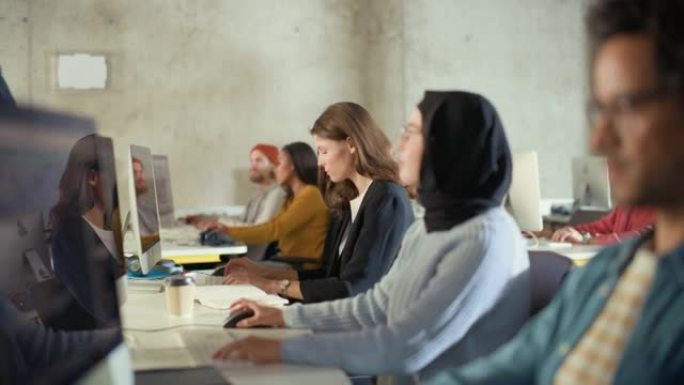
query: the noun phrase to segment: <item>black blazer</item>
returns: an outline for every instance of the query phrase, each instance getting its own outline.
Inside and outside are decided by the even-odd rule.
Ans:
[[[317,302],[353,296],[369,289],[388,271],[398,253],[405,232],[413,221],[413,213],[406,190],[395,183],[386,181],[374,181],[369,187],[362,201],[354,223],[351,223],[351,212],[348,205],[341,213],[332,216],[325,244],[323,258],[324,267],[318,270],[300,271],[299,276],[301,292],[305,303]],[[338,252],[347,226],[351,225],[343,251]]]
[[[63,220],[53,236],[52,243],[52,249],[54,269],[57,279],[73,297],[76,302],[70,304],[68,324],[51,325],[66,330],[89,329],[116,326],[119,321],[118,304],[116,294],[115,283],[118,267],[115,257],[111,255],[96,233],[84,219],[78,217]],[[59,314],[58,306],[54,311]],[[56,320],[63,318],[59,316]]]

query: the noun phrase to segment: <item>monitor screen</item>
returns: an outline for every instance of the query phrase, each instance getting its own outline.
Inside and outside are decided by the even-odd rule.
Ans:
[[[171,181],[168,157],[163,155],[153,155],[154,166],[155,186],[157,195],[157,199],[161,226],[165,228],[168,227],[172,227],[176,224]]]
[[[139,260],[142,273],[146,274],[161,258],[160,229],[155,185],[154,166],[152,155],[149,148],[135,145],[130,145],[129,192],[130,216],[134,237],[137,241],[135,247],[135,252]]]
[[[70,383],[79,378],[120,344],[122,339],[115,280],[123,271],[120,224],[116,191],[112,144],[110,139],[97,137],[92,121],[53,113],[19,109],[0,109],[0,175],[3,181],[0,190],[0,241],[4,243],[0,255],[0,355],[0,360],[12,364],[0,365],[1,377],[14,379],[21,383]]]
[[[512,153],[512,179],[511,184],[506,202],[506,207],[518,224],[522,231],[540,231],[543,227],[543,222],[541,210],[541,203],[539,173],[538,160],[537,153],[533,151],[520,151]]]
[[[612,205],[612,200],[608,167],[605,157],[590,156],[574,158],[572,161],[573,197],[580,207],[585,207],[601,209],[610,209]]]

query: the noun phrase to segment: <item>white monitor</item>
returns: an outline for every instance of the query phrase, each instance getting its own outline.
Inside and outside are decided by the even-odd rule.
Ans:
[[[176,223],[172,189],[171,182],[169,162],[168,157],[164,155],[153,155],[156,194],[159,212],[160,221],[163,228],[175,227]]]
[[[161,250],[159,220],[155,188],[153,158],[149,148],[132,144],[130,148],[128,172],[130,220],[130,224],[134,235],[133,251],[139,259],[142,274],[146,274],[162,257]]]
[[[610,182],[609,173],[606,158],[595,156],[573,158],[572,163],[573,191],[573,196],[579,207],[586,207],[602,209],[610,209],[612,205]]]
[[[543,223],[541,209],[541,204],[539,175],[538,158],[537,153],[533,151],[522,151],[512,153],[512,181],[506,202],[506,208],[515,219],[522,231],[539,231],[543,229]]]

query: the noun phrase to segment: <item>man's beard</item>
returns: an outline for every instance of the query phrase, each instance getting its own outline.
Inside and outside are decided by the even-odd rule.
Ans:
[[[139,196],[147,192],[149,188],[148,188],[147,184],[145,184],[140,186],[136,185],[135,189],[136,191],[136,195]]]
[[[266,177],[262,174],[252,174],[251,172],[249,178],[252,183],[254,183],[259,184],[264,182],[266,179]]]

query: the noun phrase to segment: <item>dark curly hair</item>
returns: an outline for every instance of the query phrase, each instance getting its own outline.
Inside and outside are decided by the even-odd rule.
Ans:
[[[589,39],[590,54],[592,59],[599,47],[607,40],[615,35],[622,34],[645,34],[653,38],[655,49],[655,62],[660,82],[684,92],[684,1],[678,0],[598,0],[590,3],[586,17],[587,30]]]

